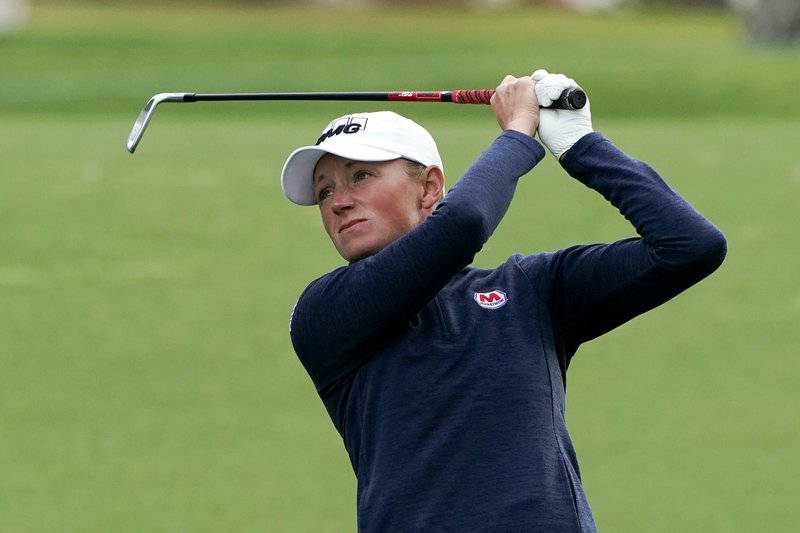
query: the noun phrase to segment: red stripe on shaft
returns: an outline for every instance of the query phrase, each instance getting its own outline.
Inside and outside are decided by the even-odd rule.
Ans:
[[[440,91],[423,92],[419,91],[409,91],[405,92],[394,92],[388,93],[387,100],[392,101],[442,101],[442,92]]]

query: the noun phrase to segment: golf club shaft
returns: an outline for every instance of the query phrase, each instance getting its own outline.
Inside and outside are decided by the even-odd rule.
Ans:
[[[324,101],[393,101],[420,102],[449,102],[461,104],[489,104],[494,91],[489,88],[479,90],[425,91],[371,92],[312,92],[290,93],[232,93],[204,94],[188,93],[183,96],[183,102],[218,101],[262,101],[266,100],[303,101],[319,100]],[[565,90],[557,101],[550,107],[560,109],[581,109],[585,104],[586,98],[584,92],[579,88],[571,88]]]

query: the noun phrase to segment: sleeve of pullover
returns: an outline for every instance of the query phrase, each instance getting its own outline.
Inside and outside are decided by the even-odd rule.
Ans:
[[[664,182],[652,168],[620,151],[599,133],[592,133],[581,139],[562,159],[562,165],[570,175],[606,198],[634,227],[639,237],[605,245],[577,246],[550,255],[547,261],[545,280],[533,280],[534,283],[548,283],[552,287],[549,300],[554,327],[562,345],[564,370],[578,346],[665,302],[710,274],[721,264],[726,254],[726,240],[721,232]],[[542,260],[532,256],[521,260],[534,262]]]
[[[291,337],[296,353],[321,394],[350,375],[371,356],[380,344],[404,328],[412,317],[458,272],[470,263],[502,219],[512,199],[518,179],[533,168],[545,156],[544,149],[533,138],[513,131],[502,133],[449,192],[439,206],[424,222],[377,254],[336,270],[310,284],[298,300],[291,321]]]

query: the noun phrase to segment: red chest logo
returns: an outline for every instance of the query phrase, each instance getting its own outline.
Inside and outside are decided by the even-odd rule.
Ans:
[[[480,306],[486,309],[498,309],[507,303],[508,299],[505,292],[498,290],[493,290],[488,292],[476,292],[474,295],[475,302]]]

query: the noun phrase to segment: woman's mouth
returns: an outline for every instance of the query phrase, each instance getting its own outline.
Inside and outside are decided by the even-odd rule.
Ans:
[[[361,223],[366,221],[366,219],[356,219],[349,221],[342,225],[339,230],[339,233],[342,233],[360,224]]]

